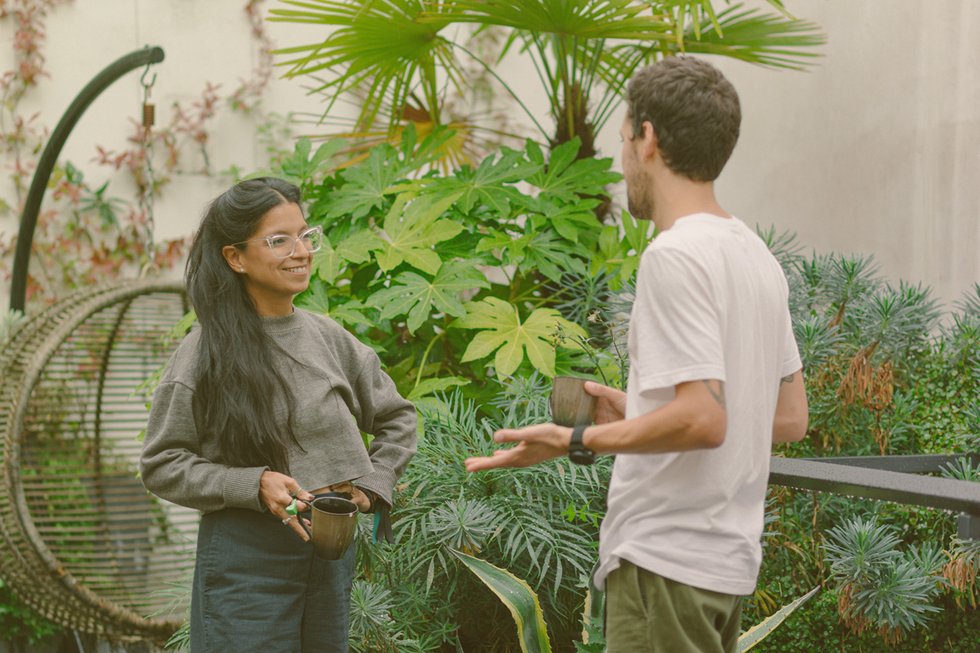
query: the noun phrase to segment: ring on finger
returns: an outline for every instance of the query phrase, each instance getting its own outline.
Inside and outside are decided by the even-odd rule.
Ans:
[[[282,525],[287,525],[292,521],[293,517],[294,516],[290,516],[286,518],[281,520]]]

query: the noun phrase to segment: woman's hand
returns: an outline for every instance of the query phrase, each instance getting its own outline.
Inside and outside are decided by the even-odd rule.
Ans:
[[[372,506],[372,499],[360,488],[356,486],[352,486],[352,500],[357,506],[359,511],[363,513],[370,511]]]
[[[626,402],[626,394],[622,391],[588,380],[584,385],[585,392],[597,398],[595,424],[604,424],[621,420],[625,418]]]
[[[296,512],[301,512],[307,510],[307,502],[313,501],[313,495],[302,489],[296,480],[286,475],[272,471],[266,471],[261,474],[259,496],[260,500],[270,513],[277,517],[304,541],[308,541],[309,537],[298,521],[300,517],[289,513],[285,510],[297,499]]]

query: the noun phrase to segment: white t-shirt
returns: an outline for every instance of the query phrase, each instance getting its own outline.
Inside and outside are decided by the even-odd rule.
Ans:
[[[608,498],[608,513],[601,527],[600,564],[595,581],[601,589],[607,575],[625,559],[640,567],[684,584],[733,595],[753,593],[761,560],[761,537],[775,410],[781,378],[802,369],[788,308],[788,287],[783,271],[762,240],[740,220],[696,213],[679,219],[671,228],[658,236],[642,255],[629,333],[630,372],[627,391],[627,419],[653,411],[672,401],[677,383],[707,379],[724,381],[728,428],[723,445],[715,449],[663,454],[621,454],[616,457]]]

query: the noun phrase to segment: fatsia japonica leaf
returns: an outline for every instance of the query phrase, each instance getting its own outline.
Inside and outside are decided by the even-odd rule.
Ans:
[[[330,238],[324,236],[321,249],[314,257],[312,273],[329,284],[333,284],[340,275],[344,272],[347,262],[358,263],[363,263],[369,260],[372,251],[384,249],[384,243],[381,238],[368,229],[363,229],[352,234],[343,239],[335,248],[332,244]]]
[[[333,284],[340,275],[344,267],[344,261],[337,251],[332,245],[327,237],[324,236],[320,251],[314,255],[312,266],[312,274],[329,284]]]
[[[374,209],[383,206],[386,195],[390,194],[390,187],[403,175],[403,167],[397,162],[397,151],[389,145],[383,145],[373,149],[367,159],[359,165],[349,168],[341,173],[344,183],[323,196],[321,200],[313,207],[312,213],[328,218],[349,216],[353,219],[358,219],[367,215]]]
[[[528,182],[539,189],[541,193],[568,202],[574,202],[582,196],[607,196],[607,186],[621,180],[621,175],[610,170],[611,158],[595,159],[596,158],[576,159],[581,140],[575,138],[554,148],[550,153],[550,157],[547,161],[539,145],[530,141],[526,143],[525,152],[529,160],[541,166],[541,171],[526,178]]]
[[[311,283],[310,289],[299,297],[298,303],[300,307],[310,311],[328,316],[346,326],[359,325],[369,327],[374,326],[374,322],[369,319],[362,313],[367,307],[356,299],[350,299],[344,303],[332,302],[328,292],[327,284],[316,281]]]
[[[465,377],[455,376],[449,377],[423,379],[407,394],[406,399],[413,402],[424,397],[431,396],[438,392],[443,392],[451,388],[461,386],[468,385],[471,381]]]
[[[443,264],[432,280],[412,271],[405,271],[396,276],[393,286],[374,293],[368,300],[368,304],[380,308],[382,319],[389,319],[403,315],[408,315],[407,325],[410,333],[414,333],[426,320],[433,311],[444,313],[456,317],[466,316],[466,310],[460,298],[460,293],[476,288],[486,288],[491,285],[484,275],[469,262],[457,261]]]
[[[475,170],[467,166],[457,171],[454,176],[439,180],[438,189],[433,186],[432,191],[438,194],[459,193],[458,208],[465,213],[469,213],[475,205],[480,204],[488,207],[502,218],[510,217],[512,203],[521,201],[522,194],[510,184],[518,182],[537,171],[541,165],[525,160],[522,152],[505,148],[499,158],[492,155],[485,158]]]
[[[577,325],[561,317],[558,311],[550,308],[537,308],[522,322],[517,306],[498,298],[489,297],[467,306],[467,315],[454,322],[454,327],[480,330],[469,344],[460,362],[467,362],[486,357],[495,352],[495,366],[499,376],[510,376],[515,372],[526,356],[534,367],[549,377],[553,377],[555,373],[555,335],[560,329],[569,341],[575,337],[587,337],[585,331]]]
[[[381,238],[369,229],[363,229],[348,236],[339,243],[336,248],[337,254],[345,260],[354,263],[362,263],[367,262],[370,258],[372,251],[380,250],[384,248],[384,244]]]
[[[554,231],[547,229],[533,233],[525,250],[523,260],[519,266],[522,272],[539,271],[553,281],[560,282],[564,272],[572,272],[576,274],[585,274],[585,268],[584,259],[588,257],[588,251],[577,243],[571,243],[557,235]]]
[[[346,143],[343,139],[332,139],[321,144],[311,156],[312,148],[311,140],[304,137],[297,142],[293,153],[282,160],[280,164],[282,171],[288,179],[303,184],[312,179],[314,175],[322,169],[335,156],[345,147]]]
[[[395,200],[384,221],[384,246],[377,256],[378,265],[384,271],[391,270],[403,262],[430,274],[435,274],[442,264],[441,257],[432,249],[435,244],[453,238],[464,229],[459,222],[440,218],[459,197],[459,192],[438,198],[427,195],[418,197],[411,193],[402,193]]]

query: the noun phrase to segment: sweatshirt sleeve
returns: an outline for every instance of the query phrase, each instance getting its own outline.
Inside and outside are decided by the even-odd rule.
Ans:
[[[417,415],[413,404],[401,397],[391,379],[380,367],[380,361],[372,349],[362,345],[357,376],[352,386],[354,403],[353,412],[360,429],[374,436],[369,449],[369,455],[375,471],[356,480],[356,485],[372,491],[391,506],[394,486],[416,450],[417,432]]]
[[[192,412],[192,390],[181,382],[165,381],[158,386],[153,397],[139,468],[144,486],[155,495],[177,504],[207,512],[228,508],[245,508],[260,511],[266,510],[259,500],[259,480],[265,467],[239,468],[212,462],[201,455],[201,445]]]

